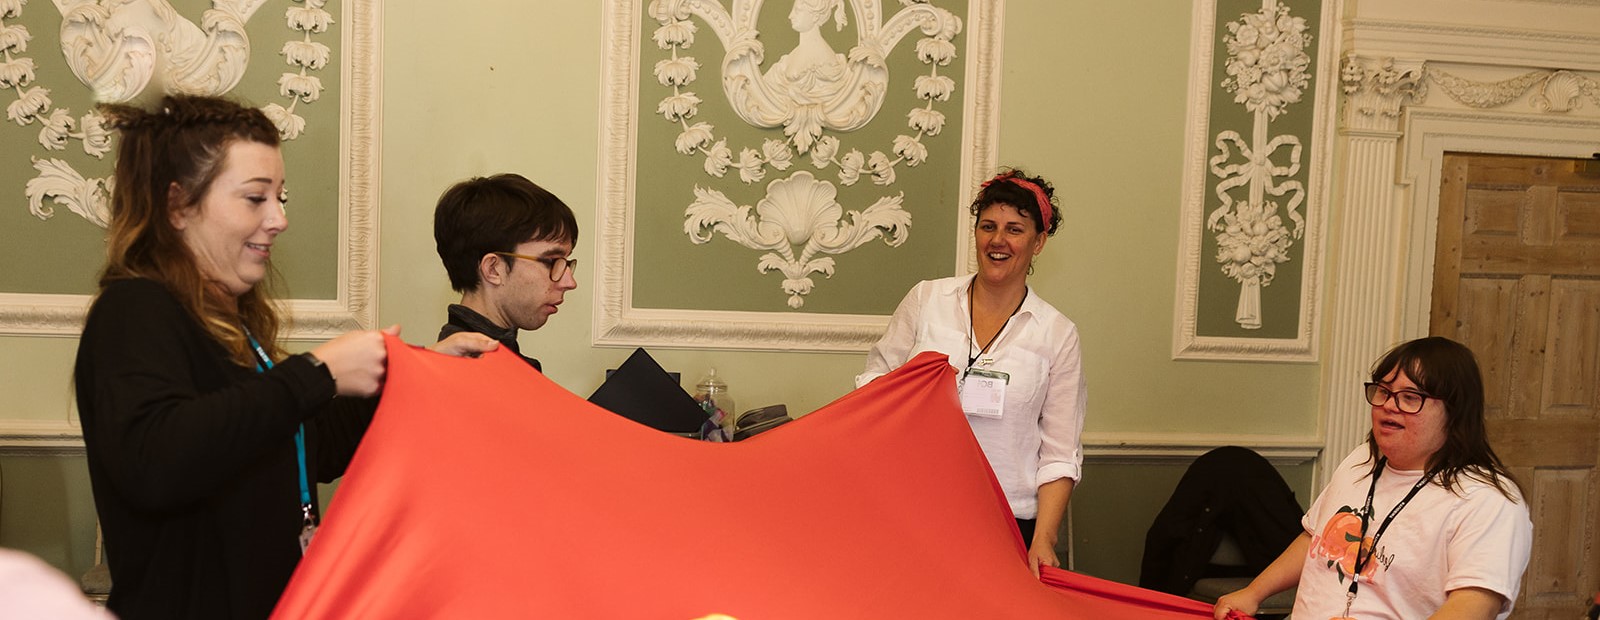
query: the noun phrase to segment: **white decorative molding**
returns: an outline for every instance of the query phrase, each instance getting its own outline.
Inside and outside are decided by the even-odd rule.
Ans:
[[[289,339],[323,339],[351,329],[371,327],[376,321],[377,194],[379,183],[379,66],[381,3],[371,0],[354,0],[342,4],[341,100],[338,276],[334,300],[289,300]],[[139,49],[141,44],[162,40],[148,23],[143,31],[115,30],[92,24],[97,8],[87,0],[69,6],[63,31],[75,35],[63,48],[82,47],[93,40],[116,46],[122,53],[104,60],[125,65],[124,77],[84,68],[97,87],[132,97],[153,80],[154,66]],[[30,210],[44,220],[55,214],[47,199],[103,227],[106,222],[110,179],[85,179],[60,160],[34,158],[39,175],[27,184]],[[88,304],[88,296],[0,293],[0,335],[77,336]],[[74,131],[64,110],[49,111],[48,90],[38,86],[22,91],[35,77],[30,60],[25,72],[8,73],[0,67],[0,78],[20,93],[12,120],[24,125],[23,118],[42,121],[41,140],[65,148],[66,138],[82,140],[85,151],[98,157],[106,151],[109,139],[92,113]],[[206,94],[236,84],[245,62],[227,53],[215,58],[174,64],[176,85]],[[303,42],[330,26],[320,0],[293,0],[307,7],[290,7],[285,15],[291,29],[301,31]],[[309,104],[321,93],[320,81],[280,80],[280,94]],[[163,0],[143,0],[154,13],[154,23],[185,32],[194,25],[171,11]],[[206,25],[219,27],[218,34],[204,35],[229,42],[235,50],[242,43],[219,7],[207,12]],[[301,69],[301,73],[285,74],[311,78],[305,71],[320,68],[317,43],[288,56],[286,62]],[[0,37],[0,47],[20,52],[32,38],[20,25],[0,26],[13,34]],[[281,131],[303,129],[304,124],[274,118]],[[250,2],[217,1],[215,5],[254,10]],[[57,136],[56,125],[67,127],[65,137]],[[43,100],[26,94],[42,90]]]
[[[1341,76],[1345,98],[1341,131],[1343,180],[1341,208],[1332,224],[1337,241],[1330,279],[1330,306],[1328,314],[1327,356],[1321,372],[1321,401],[1325,411],[1324,454],[1340,459],[1361,442],[1370,426],[1370,408],[1357,390],[1373,360],[1397,339],[1395,322],[1384,319],[1382,309],[1397,300],[1397,292],[1372,283],[1390,278],[1403,253],[1393,177],[1402,106],[1426,96],[1425,74],[1420,64],[1352,56],[1345,58]]]
[[[1427,82],[1424,78],[1425,73],[1420,63],[1397,62],[1392,58],[1368,58],[1348,56],[1342,61],[1340,73],[1341,90],[1344,95],[1341,107],[1343,111],[1343,130],[1386,132],[1393,133],[1396,129],[1402,106],[1411,102],[1424,100],[1427,96]]]
[[[920,139],[941,133],[945,116],[931,105],[947,98],[953,84],[936,69],[955,57],[944,45],[958,32],[967,37],[961,171],[963,180],[987,176],[993,167],[998,103],[998,33],[1004,2],[971,2],[964,23],[941,9],[917,2],[881,22],[879,2],[854,1],[828,6],[849,7],[862,41],[844,57],[845,74],[807,82],[756,71],[761,52],[758,42],[741,39],[738,33],[753,34],[753,3],[736,2],[724,23],[710,4],[696,0],[652,2],[652,16],[667,18],[653,34],[665,48],[692,41],[680,23],[692,14],[708,22],[728,46],[726,62],[749,64],[745,85],[725,83],[731,98],[748,103],[764,99],[799,101],[806,88],[777,97],[774,86],[803,84],[847,94],[875,80],[873,68],[897,39],[919,28],[926,37],[918,47],[919,58],[931,71],[917,80],[923,104],[907,123],[917,135],[902,135],[886,152],[845,151],[830,131],[847,129],[862,118],[825,106],[816,109],[811,122],[792,114],[757,114],[749,104],[740,116],[758,125],[785,125],[788,139],[740,149],[737,157],[725,140],[714,139],[713,126],[688,122],[700,98],[680,88],[693,81],[699,62],[678,54],[654,69],[655,80],[675,89],[656,109],[683,126],[675,147],[681,153],[705,156],[707,174],[718,178],[729,169],[739,170],[743,183],[760,182],[768,170],[808,164],[820,170],[836,165],[841,183],[869,179],[881,186],[894,182],[894,166],[920,164],[927,156]],[[632,307],[635,157],[640,76],[637,66],[642,0],[620,0],[606,4],[603,32],[605,54],[601,116],[600,208],[597,212],[600,254],[594,309],[596,346],[644,346],[755,350],[863,351],[876,341],[887,322],[887,316],[647,309]],[[788,229],[806,239],[784,237],[796,264],[782,256],[760,263],[770,268],[791,267],[783,285],[792,308],[804,285],[807,264],[822,265],[811,258],[799,259],[811,242],[838,245],[829,238],[846,239],[844,231],[805,217],[819,226]],[[834,221],[894,242],[906,223],[876,217],[893,211],[882,199],[859,214]],[[686,214],[685,233],[705,235],[700,223],[717,230],[714,219],[706,219],[705,201]],[[969,236],[955,259],[959,269],[971,252]],[[871,108],[865,120],[875,112],[874,96],[856,101]],[[808,212],[832,212],[825,204]],[[829,13],[836,23],[844,13]]]
[[[1086,462],[1112,464],[1187,464],[1200,455],[1221,446],[1241,446],[1257,452],[1274,464],[1288,466],[1315,463],[1322,450],[1322,439],[1311,436],[1116,432],[1087,432],[1082,436]]]
[[[1373,57],[1409,58],[1432,63],[1457,63],[1489,67],[1502,66],[1541,68],[1560,68],[1577,71],[1600,71],[1600,34],[1593,32],[1554,32],[1476,25],[1407,22],[1357,18],[1345,22],[1343,49],[1345,53]],[[1574,20],[1591,20],[1600,14],[1591,10],[1575,11]]]
[[[795,166],[795,154],[806,155],[819,172],[834,165],[839,183],[847,187],[867,178],[876,186],[894,186],[898,165],[919,166],[930,156],[922,138],[941,134],[946,116],[934,107],[936,101],[947,101],[958,85],[938,71],[958,56],[952,39],[962,31],[961,19],[944,9],[928,4],[907,4],[884,21],[883,3],[839,0],[807,0],[793,3],[787,21],[799,36],[797,46],[764,69],[765,49],[756,26],[761,3],[735,0],[732,7],[693,0],[654,0],[647,12],[659,24],[651,38],[672,56],[655,64],[653,74],[661,86],[671,89],[657,105],[657,112],[683,129],[673,145],[681,155],[703,155],[706,175],[721,180],[732,167],[744,184],[759,183],[771,169],[781,172]],[[783,202],[788,242],[781,244],[767,235],[731,234],[727,237],[753,250],[780,250],[760,256],[759,272],[781,271],[788,307],[799,309],[814,286],[810,273],[834,274],[834,259],[808,257],[821,249],[832,255],[848,253],[862,243],[810,243],[838,221],[837,193],[830,183],[808,203],[795,203],[801,193],[770,194],[762,203]],[[890,70],[886,56],[913,29],[926,35],[916,43],[916,57],[929,71],[914,80],[919,103],[907,115],[913,135],[896,135],[888,151],[874,150],[868,155],[853,147],[846,152],[839,136],[863,128],[876,118],[888,89]],[[756,128],[783,128],[785,139],[765,139],[759,148],[730,146],[709,122],[688,123],[699,111],[701,96],[685,89],[695,82],[701,63],[690,55],[697,29],[693,17],[706,24],[722,45],[721,80],[727,104],[742,121]],[[733,231],[727,220],[706,220],[732,203],[714,188],[695,187],[696,200],[685,210],[684,232],[698,245],[711,240],[699,230],[715,222],[724,234]],[[891,223],[894,234],[882,236],[890,246],[899,246],[910,233],[911,215],[900,207],[901,197],[883,196],[860,214],[876,216],[866,230],[877,229],[879,222]],[[846,5],[854,9],[856,42],[847,55],[835,52],[820,31],[832,19],[837,30],[847,25]],[[789,188],[810,184],[810,172],[791,173]],[[790,246],[804,246],[803,257],[795,257]],[[816,220],[834,213],[826,222]]]
[[[1212,85],[1213,39],[1217,32],[1215,1],[1197,3],[1192,22],[1188,111],[1173,344],[1174,359],[1315,362],[1321,288],[1320,274],[1322,205],[1326,204],[1332,123],[1329,102],[1335,94],[1335,46],[1331,36],[1316,40],[1318,63],[1309,67],[1305,18],[1291,16],[1274,0],[1262,0],[1261,10],[1228,24],[1228,80]],[[1241,286],[1234,320],[1245,329],[1260,328],[1260,287],[1270,285],[1278,264],[1289,260],[1288,250],[1298,238],[1303,244],[1297,330],[1293,338],[1265,338],[1200,336],[1197,319],[1201,269],[1220,269]],[[1232,130],[1210,133],[1211,90],[1219,86],[1228,89],[1255,117],[1250,140]],[[1294,135],[1271,137],[1269,124],[1289,104],[1299,102],[1310,79],[1315,79],[1315,106],[1306,106],[1313,117],[1309,148]],[[1340,3],[1325,2],[1316,20],[1324,26],[1337,23]],[[1220,249],[1216,256],[1202,256],[1202,234],[1215,234]],[[1252,61],[1269,55],[1275,60],[1272,71],[1260,72]],[[1214,190],[1222,206],[1206,213],[1207,189]],[[1276,179],[1298,174],[1305,168],[1307,183]],[[1247,186],[1248,196],[1238,200],[1228,192]],[[1282,206],[1266,197],[1287,197]],[[1212,146],[1222,152],[1212,157]]]
[[[1308,83],[1310,57],[1304,52],[1310,43],[1309,28],[1303,17],[1291,17],[1288,8],[1272,0],[1262,0],[1262,9],[1228,24],[1229,34],[1223,37],[1230,53],[1224,67],[1229,77],[1222,82],[1223,89],[1237,93],[1234,102],[1244,105],[1254,116],[1252,135],[1248,142],[1234,129],[1220,132],[1213,137],[1220,153],[1208,159],[1209,171],[1220,180],[1211,188],[1222,204],[1206,216],[1206,228],[1216,237],[1222,272],[1241,285],[1234,321],[1244,329],[1258,329],[1262,326],[1261,289],[1271,284],[1278,264],[1289,261],[1289,248],[1305,234],[1305,221],[1298,208],[1306,196],[1303,184],[1291,178],[1300,172],[1302,147],[1299,137],[1291,134],[1271,136],[1270,123],[1291,104],[1299,102]],[[1248,200],[1237,202],[1229,190],[1242,186],[1247,188]],[[1284,147],[1288,147],[1285,165],[1279,166],[1274,158]],[[1266,200],[1266,195],[1288,198],[1280,215],[1278,202]],[[1295,224],[1292,230],[1282,222],[1285,215]],[[1240,163],[1232,163],[1236,147]]]
[[[1488,109],[1505,107],[1525,98],[1529,109],[1536,112],[1567,113],[1582,110],[1586,101],[1596,109],[1600,109],[1600,81],[1591,75],[1570,71],[1534,70],[1512,78],[1493,81],[1479,81],[1464,77],[1430,66],[1426,72],[1430,81],[1439,86],[1439,91],[1455,102],[1467,108]]]
[[[791,308],[802,308],[804,295],[814,286],[809,274],[820,273],[831,276],[834,270],[834,259],[819,254],[839,255],[881,237],[891,246],[903,244],[910,227],[911,215],[901,207],[903,195],[882,198],[863,211],[850,211],[847,216],[835,199],[838,190],[829,182],[818,180],[809,172],[803,170],[768,185],[767,195],[754,207],[737,205],[720,191],[695,187],[696,200],[686,209],[685,231],[696,245],[706,243],[717,233],[748,248],[769,251],[761,256],[758,269],[763,273],[776,270],[784,275],[782,286]]]
[[[0,456],[68,456],[85,454],[81,427],[69,421],[0,420]]]

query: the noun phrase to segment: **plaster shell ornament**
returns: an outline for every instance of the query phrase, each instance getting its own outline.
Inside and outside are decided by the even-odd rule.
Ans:
[[[707,243],[718,233],[748,248],[769,251],[760,257],[757,268],[760,273],[779,271],[783,276],[782,286],[791,308],[800,309],[815,283],[809,276],[815,272],[831,277],[835,267],[835,259],[817,254],[835,255],[842,254],[881,237],[892,247],[905,242],[912,216],[901,208],[902,195],[881,198],[865,210],[845,212],[836,201],[837,189],[831,182],[816,179],[809,171],[801,170],[787,178],[771,182],[764,197],[754,207],[737,205],[722,192],[697,186],[693,189],[697,199],[687,208],[684,231],[696,245]]]
[[[214,0],[196,23],[179,14],[167,0],[53,0],[61,17],[60,50],[72,74],[101,102],[126,103],[152,92],[222,96],[236,87],[246,72],[251,45],[244,26],[266,0]],[[99,160],[111,151],[112,133],[106,126],[106,118],[95,109],[75,118],[67,108],[55,108],[50,89],[32,84],[37,78],[35,60],[22,56],[33,37],[24,25],[4,23],[19,17],[28,0],[0,0],[0,88],[14,91],[17,98],[7,106],[7,120],[23,126],[40,123],[39,143],[46,151],[63,151],[76,140],[87,154]],[[295,104],[315,102],[323,90],[320,79],[308,72],[325,68],[332,53],[325,44],[311,40],[312,34],[325,32],[333,18],[323,7],[327,0],[295,0],[284,16],[290,29],[301,33],[301,39],[288,41],[281,52],[297,71],[281,75],[280,93],[291,100],[288,108],[275,103],[262,108],[286,141],[295,139],[305,130],[305,119],[294,113]],[[98,226],[105,227],[111,179],[85,177],[62,159],[33,157],[36,176],[23,186],[32,214],[45,220],[56,212],[46,201],[64,206]]]
[[[1224,65],[1228,76],[1220,85],[1236,95],[1234,101],[1254,113],[1251,140],[1247,142],[1236,130],[1219,132],[1214,143],[1220,153],[1209,159],[1210,172],[1220,179],[1213,191],[1222,204],[1207,216],[1207,228],[1215,234],[1218,247],[1216,259],[1223,273],[1241,285],[1234,321],[1244,329],[1259,329],[1262,325],[1260,289],[1271,284],[1278,264],[1289,261],[1293,241],[1304,236],[1305,221],[1298,209],[1304,198],[1304,184],[1291,178],[1299,172],[1302,147],[1299,138],[1293,135],[1270,136],[1270,122],[1302,98],[1309,81],[1309,57],[1305,51],[1311,40],[1305,19],[1291,16],[1288,7],[1278,5],[1276,0],[1263,0],[1261,10],[1228,24],[1224,41],[1230,54]],[[1277,165],[1272,157],[1288,146],[1287,164]],[[1240,187],[1248,188],[1248,199],[1239,201],[1229,192]],[[1280,213],[1279,202],[1265,200],[1267,195],[1288,198]],[[1293,229],[1284,224],[1284,215],[1293,223]],[[1235,149],[1242,162],[1233,164]]]
[[[930,157],[922,138],[940,134],[946,118],[934,105],[948,100],[957,87],[953,79],[938,72],[956,58],[957,49],[952,40],[962,29],[959,17],[924,0],[901,0],[901,8],[885,21],[883,3],[873,0],[793,0],[787,23],[799,36],[798,44],[769,66],[764,66],[765,50],[756,27],[762,3],[758,0],[733,0],[731,9],[714,0],[653,0],[647,14],[659,23],[651,39],[672,56],[656,63],[653,70],[659,84],[671,90],[657,105],[657,112],[683,129],[672,145],[679,154],[705,157],[704,172],[720,180],[733,168],[745,185],[764,181],[769,170],[788,171],[802,154],[817,171],[834,165],[839,184],[849,186],[866,179],[879,186],[892,186],[898,165],[918,166]],[[915,30],[924,36],[916,43],[916,57],[928,73],[915,77],[914,88],[920,103],[906,114],[911,133],[895,136],[885,150],[845,149],[839,136],[865,127],[877,116],[887,93],[890,71],[886,58],[901,39]],[[704,100],[690,89],[703,65],[689,53],[701,28],[703,22],[722,44],[721,81],[726,102],[739,119],[752,127],[783,130],[783,139],[767,139],[758,147],[729,145],[709,122],[691,122]],[[789,307],[799,309],[813,286],[806,273],[832,274],[833,259],[824,259],[827,269],[802,269],[804,261],[767,254],[760,261],[761,272],[778,269],[784,272]],[[785,221],[838,215],[835,186],[829,183],[826,202],[820,193],[809,194],[811,202],[795,202],[797,195],[767,196],[761,204],[785,204],[784,210],[805,209],[806,216],[790,213]],[[698,243],[705,243],[692,230],[729,228],[709,218],[736,212],[705,207],[719,191],[696,188],[697,199],[686,211],[685,231]],[[881,198],[862,213],[895,222],[896,240],[909,233],[910,215],[901,209],[902,196]],[[840,32],[850,23],[846,13],[855,16],[856,44],[844,53],[834,51],[820,30],[831,23]],[[755,250],[771,250],[747,234],[728,238]],[[787,177],[801,186],[817,182],[811,173],[798,170]],[[824,228],[798,227],[797,234],[813,235]],[[831,252],[842,254],[860,243]]]
[[[1575,109],[1582,103],[1582,97],[1586,94],[1600,104],[1600,89],[1594,81],[1568,71],[1558,71],[1545,80],[1533,102],[1534,108],[1542,112],[1566,113]]]

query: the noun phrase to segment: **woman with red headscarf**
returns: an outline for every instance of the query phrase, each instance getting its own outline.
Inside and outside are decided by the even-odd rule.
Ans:
[[[920,282],[908,293],[895,312],[882,339],[871,349],[864,372],[855,378],[858,387],[898,367],[922,351],[940,351],[956,369],[963,410],[1006,496],[1028,548],[1029,565],[1037,575],[1039,565],[1060,566],[1055,548],[1068,501],[1082,470],[1081,434],[1087,401],[1076,325],[1026,286],[1036,259],[1062,219],[1053,201],[1054,188],[1045,180],[1014,169],[1002,173],[982,185],[971,206],[978,267],[976,274]]]

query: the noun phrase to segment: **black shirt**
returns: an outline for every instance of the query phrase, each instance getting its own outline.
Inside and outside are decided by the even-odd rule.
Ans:
[[[294,435],[302,422],[306,430],[308,479],[327,483],[342,474],[372,418],[374,399],[333,399],[336,387],[329,372],[296,355],[263,372],[238,365],[161,283],[134,278],[107,285],[91,307],[79,345],[75,369],[75,387],[97,513],[101,521],[113,586],[108,605],[123,620],[150,618],[265,618],[270,614],[300,558],[298,536],[302,521]]]
[[[502,328],[477,312],[461,304],[450,304],[447,309],[448,321],[441,329],[437,340],[441,341],[454,334],[464,332],[475,332],[489,336],[519,356],[534,368],[542,372],[542,366],[538,360],[521,354],[517,339],[518,332],[517,328]]]

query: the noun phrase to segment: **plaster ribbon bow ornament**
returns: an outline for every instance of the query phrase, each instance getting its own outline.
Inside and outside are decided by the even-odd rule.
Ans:
[[[246,23],[267,0],[214,0],[197,23],[181,15],[167,0],[53,0],[61,18],[60,47],[65,62],[79,82],[88,87],[98,102],[127,103],[147,93],[175,93],[210,96],[224,95],[237,86],[246,73],[251,49]],[[72,139],[81,141],[84,153],[101,160],[112,146],[105,118],[94,109],[77,119],[66,109],[55,107],[48,88],[34,85],[36,64],[23,55],[32,36],[23,25],[6,25],[3,19],[19,17],[27,0],[0,0],[0,89],[12,89],[18,98],[7,106],[7,119],[23,126],[40,122],[39,143],[47,150],[65,150]],[[323,89],[319,79],[307,72],[325,67],[332,52],[325,44],[309,40],[312,34],[325,32],[333,19],[322,7],[326,0],[295,0],[285,13],[289,29],[300,32],[303,40],[286,42],[281,53],[298,73],[284,73],[279,80],[280,94],[291,99],[288,109],[275,103],[262,108],[286,140],[297,138],[304,128],[305,120],[293,112],[295,104],[315,102]],[[44,220],[53,217],[54,209],[46,200],[62,205],[100,227],[108,226],[112,178],[86,178],[64,160],[34,157],[33,166],[39,173],[24,186],[32,214]]]
[[[1305,19],[1290,16],[1288,7],[1278,5],[1277,0],[1262,0],[1262,9],[1227,25],[1230,34],[1223,37],[1229,51],[1222,88],[1235,93],[1234,101],[1253,113],[1252,139],[1248,143],[1234,130],[1221,131],[1214,142],[1220,153],[1209,160],[1210,172],[1220,179],[1213,191],[1222,204],[1208,215],[1207,228],[1215,233],[1218,246],[1217,259],[1224,273],[1241,284],[1235,319],[1244,330],[1261,328],[1261,288],[1271,285],[1278,264],[1288,261],[1291,245],[1304,234],[1305,221],[1298,209],[1304,198],[1304,184],[1289,177],[1299,174],[1302,146],[1296,135],[1270,136],[1270,122],[1285,112],[1288,105],[1301,101],[1309,80],[1309,57],[1304,51],[1311,41]],[[1248,185],[1248,200],[1236,201],[1229,190]],[[1287,164],[1279,165],[1272,158],[1283,147],[1290,147]],[[1283,207],[1265,198],[1269,195],[1289,198]],[[1244,162],[1232,164],[1234,147]],[[1284,215],[1294,224],[1292,230],[1284,224]]]
[[[647,11],[660,24],[651,38],[672,56],[655,64],[654,76],[673,92],[661,100],[657,112],[683,129],[673,145],[680,154],[705,156],[704,171],[719,180],[734,168],[745,185],[763,181],[769,169],[784,172],[795,166],[796,155],[807,155],[817,171],[835,167],[839,184],[850,186],[865,178],[880,186],[892,186],[897,165],[918,166],[929,158],[923,138],[940,134],[946,118],[933,104],[948,100],[956,84],[938,71],[957,56],[953,39],[961,30],[961,20],[953,14],[924,0],[901,0],[901,9],[884,21],[882,3],[872,0],[793,0],[787,23],[799,36],[797,45],[764,70],[765,49],[756,26],[760,0],[733,0],[731,10],[716,0],[654,0]],[[880,237],[893,248],[908,238],[912,216],[902,207],[904,195],[883,196],[862,211],[846,211],[836,201],[839,188],[803,169],[768,184],[767,193],[755,207],[738,205],[718,190],[696,186],[695,199],[685,210],[684,232],[694,244],[708,243],[718,233],[753,250],[764,250],[756,268],[762,273],[781,271],[789,308],[800,309],[814,285],[810,274],[833,275],[835,260],[818,254],[840,255]],[[839,136],[865,127],[878,115],[888,89],[890,70],[886,58],[902,38],[919,29],[923,36],[916,45],[916,57],[928,70],[913,81],[920,103],[907,114],[910,133],[897,135],[888,151],[843,150]],[[727,103],[741,121],[756,128],[783,130],[783,139],[767,138],[758,148],[741,148],[737,155],[709,122],[690,123],[703,100],[688,88],[696,79],[701,63],[687,54],[699,29],[695,17],[708,26],[722,44],[721,82]],[[820,31],[831,22],[838,31],[850,23],[847,12],[855,17],[856,44],[843,54],[835,52]]]

